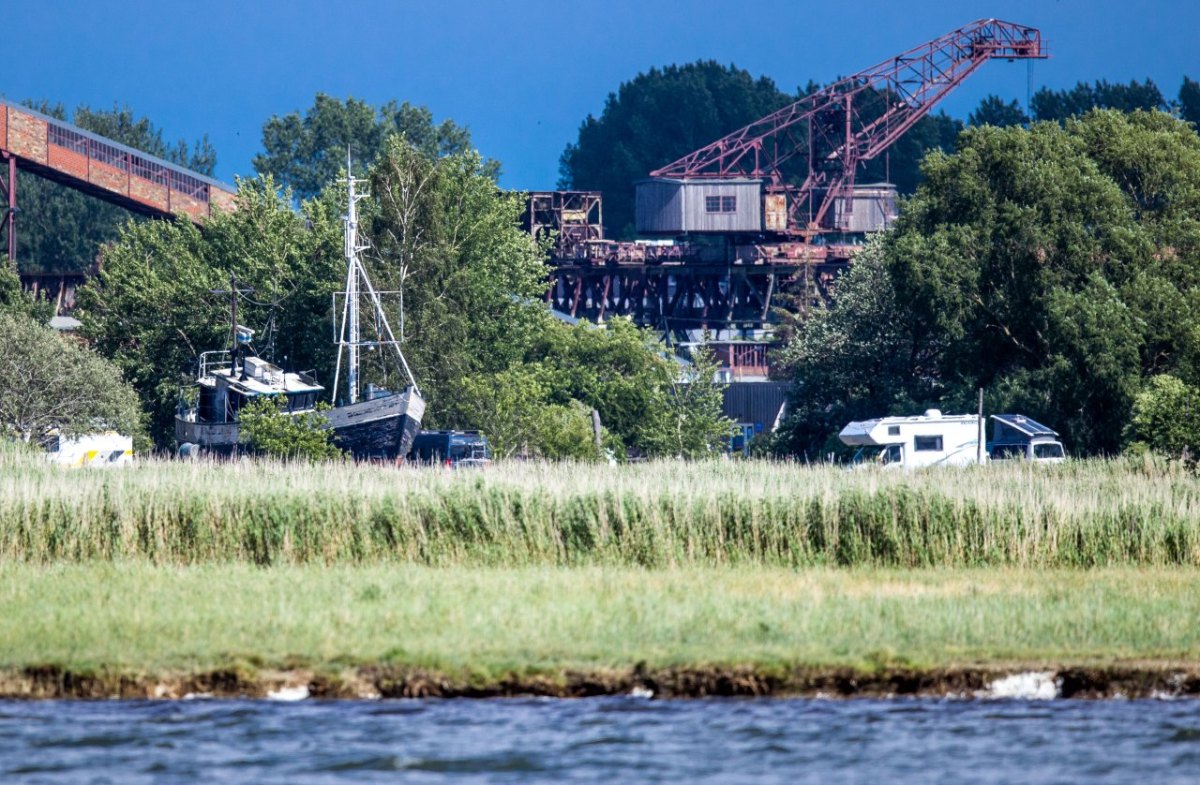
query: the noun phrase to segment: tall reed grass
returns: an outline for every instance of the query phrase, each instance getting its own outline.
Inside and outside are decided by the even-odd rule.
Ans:
[[[762,462],[658,463],[617,467],[563,464],[509,464],[465,471],[330,464],[300,466],[261,461],[227,463],[146,461],[126,470],[65,470],[28,455],[0,453],[0,559],[32,563],[138,560],[161,563],[247,562],[257,564],[410,563],[439,566],[618,565],[654,567],[697,565],[995,566],[1084,567],[1107,565],[1200,565],[1200,480],[1177,468],[1156,461],[1087,461],[1058,466],[988,466],[905,474]]]

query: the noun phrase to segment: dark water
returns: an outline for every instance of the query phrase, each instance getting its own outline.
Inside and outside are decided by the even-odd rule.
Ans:
[[[632,697],[583,700],[308,702],[295,704],[231,701],[155,702],[0,702],[0,783],[333,783],[561,782],[1000,783],[1200,783],[1200,701],[853,701],[771,700],[651,701]]]

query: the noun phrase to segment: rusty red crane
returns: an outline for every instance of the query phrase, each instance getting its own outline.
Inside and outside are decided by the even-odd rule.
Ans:
[[[978,20],[828,86],[650,173],[652,177],[686,181],[746,178],[761,181],[765,197],[786,198],[786,223],[776,218],[773,226],[769,201],[765,230],[793,237],[809,238],[822,231],[844,229],[853,206],[852,191],[858,167],[881,154],[939,101],[989,59],[1045,59],[1039,29],[994,19]],[[807,175],[801,185],[788,184],[782,171],[785,162],[807,153]],[[830,221],[831,208],[840,199],[845,200],[836,221]]]

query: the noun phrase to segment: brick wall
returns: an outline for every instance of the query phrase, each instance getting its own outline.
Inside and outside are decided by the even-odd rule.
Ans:
[[[87,157],[81,153],[58,146],[50,143],[48,151],[48,160],[50,166],[61,171],[67,172],[76,177],[86,180],[88,175],[88,164]]]
[[[45,164],[47,160],[47,128],[45,122],[31,115],[9,108],[8,126],[8,149],[14,153],[35,162]]]
[[[172,191],[170,195],[170,211],[177,213],[182,212],[186,214],[194,220],[201,221],[208,215],[208,206],[206,202],[188,196],[177,191]]]
[[[117,193],[126,193],[128,179],[126,172],[116,167],[93,160],[91,166],[89,177],[90,182]]]
[[[236,203],[235,194],[214,186],[209,189],[211,205],[226,213],[232,213],[236,208]]]
[[[166,186],[157,184],[138,176],[130,176],[129,181],[129,196],[139,201],[165,211],[169,208],[168,199],[168,192]]]

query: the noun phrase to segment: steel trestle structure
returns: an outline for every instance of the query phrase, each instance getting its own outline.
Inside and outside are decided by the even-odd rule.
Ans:
[[[849,264],[866,233],[885,227],[896,214],[891,185],[855,186],[857,169],[883,153],[945,96],[988,60],[1046,58],[1039,30],[990,18],[973,22],[826,87],[654,171],[638,185],[638,231],[664,239],[629,242],[604,239],[599,194],[591,191],[531,193],[524,224],[536,238],[554,234],[547,304],[569,316],[596,321],[623,315],[681,342],[694,342],[702,333],[737,378],[741,368],[762,379],[767,371],[774,308],[784,303],[799,313],[830,299],[839,273]],[[762,203],[721,223],[727,208],[740,209],[744,198],[759,198]],[[642,212],[643,186],[647,193],[645,227]]]

